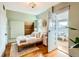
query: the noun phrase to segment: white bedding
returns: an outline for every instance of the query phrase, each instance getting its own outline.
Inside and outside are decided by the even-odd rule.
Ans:
[[[18,38],[17,36],[16,42],[18,46],[24,44],[34,43],[40,41],[42,41],[42,39],[34,37],[28,36],[19,36]],[[21,40],[26,40],[26,43],[20,43]]]
[[[42,39],[41,36],[42,38],[42,32],[40,35],[39,32],[34,32],[30,35],[22,36],[18,36],[16,39],[16,41],[17,45],[26,44],[35,43],[43,40]],[[23,43],[19,43],[23,40],[25,40],[27,41]],[[39,35],[39,37],[36,36]]]

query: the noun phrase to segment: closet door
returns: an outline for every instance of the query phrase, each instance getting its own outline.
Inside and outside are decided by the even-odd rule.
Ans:
[[[12,39],[16,39],[16,37],[24,35],[24,22],[20,21],[10,21],[10,34],[11,34],[10,38]]]

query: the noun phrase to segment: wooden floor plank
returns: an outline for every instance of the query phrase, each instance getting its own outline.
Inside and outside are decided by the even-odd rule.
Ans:
[[[39,49],[32,52],[24,55],[20,57],[53,57],[66,56],[67,58],[67,55],[62,52],[58,50],[57,49],[48,53],[48,47],[47,47],[42,44],[37,45],[35,46],[39,48]],[[9,57],[10,56],[11,44],[11,43],[6,46],[5,57]],[[14,57],[15,57],[15,56],[14,55]],[[18,55],[18,57],[19,57],[19,56]]]
[[[8,43],[6,46],[5,52],[4,53],[4,57],[9,57],[10,56],[11,44],[12,43]]]

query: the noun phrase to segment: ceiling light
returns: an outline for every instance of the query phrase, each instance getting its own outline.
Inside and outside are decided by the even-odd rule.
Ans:
[[[28,4],[32,7],[30,8],[35,8],[36,6],[37,5],[33,2],[32,2]]]

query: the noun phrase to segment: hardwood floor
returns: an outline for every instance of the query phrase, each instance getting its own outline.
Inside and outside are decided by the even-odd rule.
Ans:
[[[44,58],[44,55],[48,53],[47,47],[43,45],[37,45],[39,49],[40,50],[32,51],[34,52],[21,56],[24,57],[36,57],[43,56]]]
[[[8,43],[6,46],[6,49],[4,53],[4,57],[9,57],[10,56],[11,44],[12,43]]]
[[[69,54],[68,51],[68,45],[69,47],[68,42],[69,41],[59,40],[58,41],[58,49],[59,49],[68,54]],[[64,44],[63,45],[63,43],[64,43]]]
[[[27,54],[24,54],[20,57],[67,57],[69,56],[57,49],[48,53],[48,49],[47,51],[48,48],[42,44],[38,44],[40,45],[36,45],[36,47],[40,48]],[[5,57],[9,57],[10,56],[11,44],[8,44],[6,50],[7,51]],[[7,50],[7,48],[8,48],[8,49]],[[30,50],[29,49],[29,51],[30,51]],[[24,53],[25,53],[25,52],[24,51]],[[14,55],[14,57],[15,57],[15,56]],[[19,56],[18,55],[18,57],[19,57]]]

